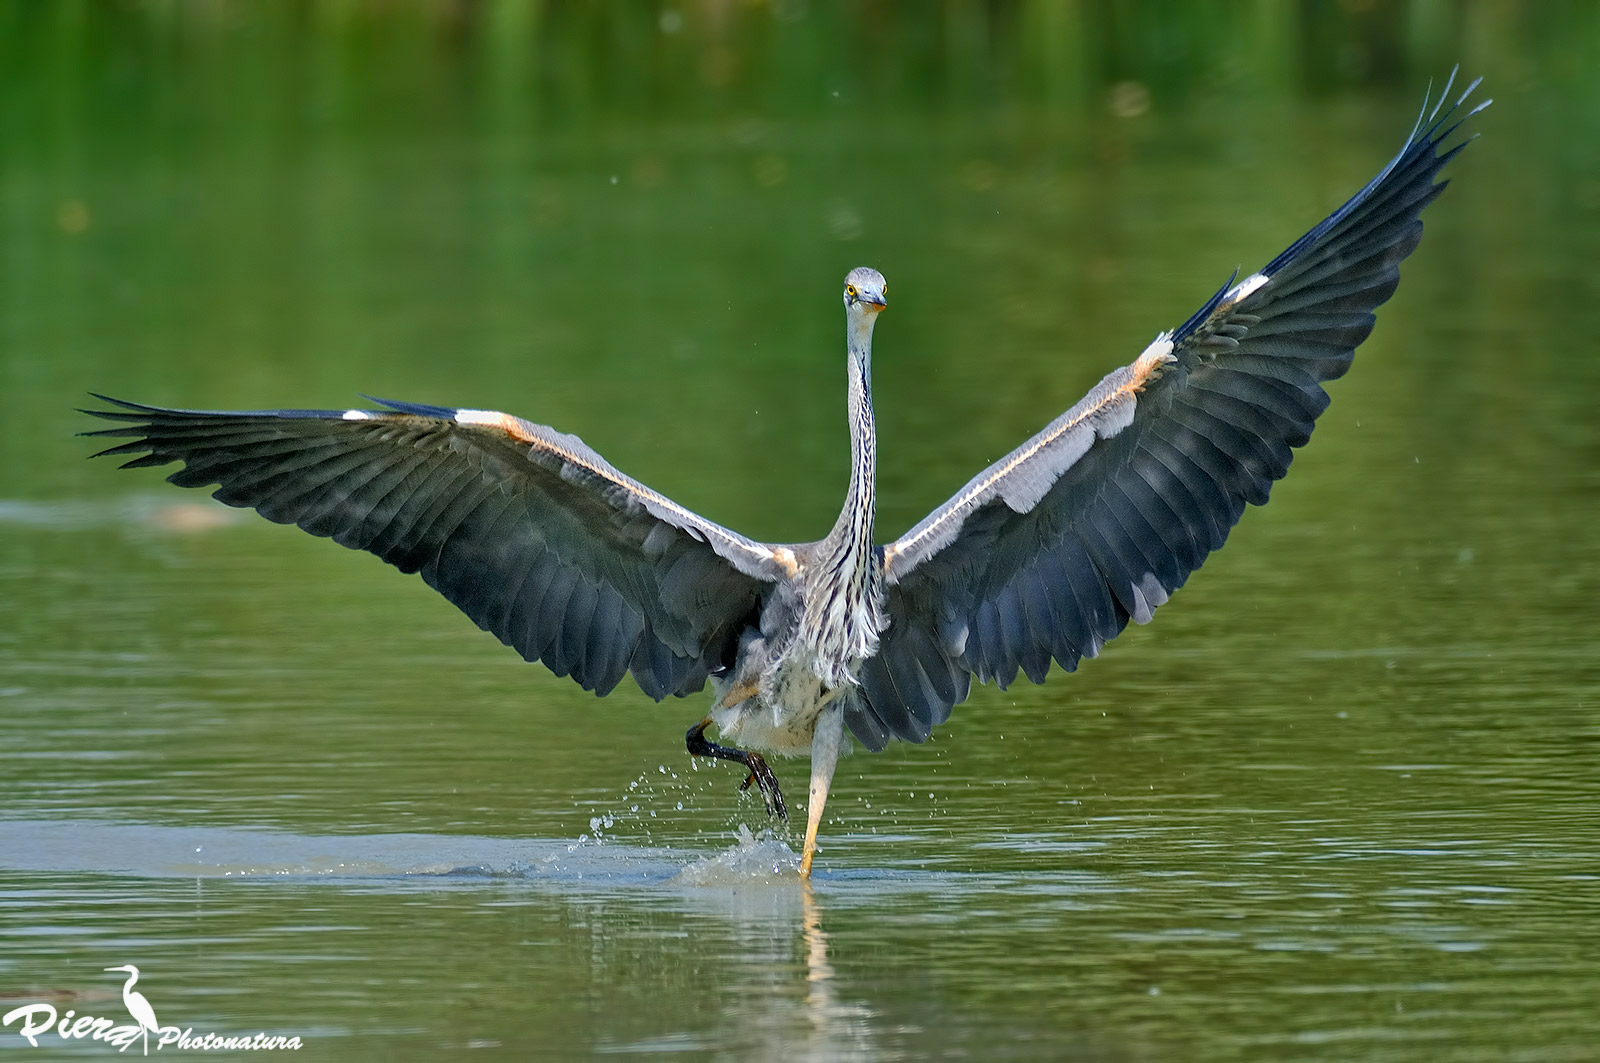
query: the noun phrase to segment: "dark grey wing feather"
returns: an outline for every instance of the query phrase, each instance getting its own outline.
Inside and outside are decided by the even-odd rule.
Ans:
[[[1367,186],[1258,273],[1223,286],[1180,328],[1157,339],[1136,362],[1110,374],[1083,400],[1011,454],[997,462],[883,552],[889,625],[861,675],[862,694],[846,716],[855,735],[871,749],[881,748],[891,736],[919,742],[968,694],[967,676],[1008,685],[1020,671],[1038,683],[1053,662],[1070,671],[1134,621],[1143,623],[1219,547],[1248,504],[1263,504],[1330,400],[1321,384],[1343,374],[1376,320],[1372,311],[1394,294],[1401,262],[1421,239],[1420,211],[1445,188],[1434,177],[1462,146],[1444,152],[1440,143],[1460,124],[1451,120],[1476,83],[1447,110],[1426,108],[1403,149]]]
[[[617,471],[579,440],[504,414],[375,400],[388,409],[348,411],[285,410],[229,412],[171,410],[97,396],[118,409],[85,412],[129,424],[90,435],[135,437],[102,453],[133,456],[125,468],[185,462],[169,479],[186,488],[218,484],[216,498],[382,558],[405,572],[416,572],[485,629],[523,654],[603,695],[631,671],[643,691],[656,699],[700,690],[709,674],[732,663],[740,636],[786,568],[783,554],[695,515]]]

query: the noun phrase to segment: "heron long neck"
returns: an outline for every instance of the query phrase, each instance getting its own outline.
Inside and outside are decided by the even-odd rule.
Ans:
[[[851,322],[849,337],[847,412],[851,445],[851,467],[845,503],[833,529],[822,543],[821,555],[837,564],[863,558],[870,554],[874,531],[876,436],[871,394],[871,370],[870,366],[872,321],[868,318],[861,327]]]
[[[808,648],[816,674],[827,687],[836,689],[855,681],[850,665],[875,653],[883,621],[872,564],[875,494],[875,435],[870,378],[871,317],[865,313],[849,315],[848,412],[851,447],[851,467],[846,501],[831,533],[819,543],[808,573],[805,611],[800,627],[800,643]]]

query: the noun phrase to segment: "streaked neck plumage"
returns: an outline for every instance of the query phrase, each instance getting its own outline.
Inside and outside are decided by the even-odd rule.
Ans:
[[[847,310],[848,390],[847,409],[851,446],[851,467],[845,503],[833,529],[824,541],[821,553],[824,557],[842,559],[841,554],[870,554],[874,528],[876,440],[871,390],[871,342],[877,314],[858,306]]]
[[[801,639],[809,649],[813,667],[827,688],[837,688],[854,683],[853,663],[876,653],[878,634],[884,624],[872,558],[875,511],[875,430],[871,399],[870,352],[875,313],[856,305],[847,310],[848,419],[851,442],[851,468],[845,504],[831,532],[818,544],[811,567]]]

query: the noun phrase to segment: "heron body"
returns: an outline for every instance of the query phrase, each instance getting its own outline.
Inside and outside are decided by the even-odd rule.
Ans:
[[[1053,663],[1071,672],[1132,621],[1143,624],[1225,540],[1247,504],[1263,504],[1330,400],[1322,384],[1345,373],[1421,236],[1420,211],[1445,188],[1433,178],[1464,144],[1447,150],[1440,143],[1488,100],[1452,123],[1476,82],[1447,110],[1444,93],[1377,177],[1258,272],[1224,285],[1178,329],[1160,334],[1133,362],[1111,372],[1076,405],[970,482],[898,540],[875,546],[875,434],[871,393],[871,339],[887,286],[876,270],[854,269],[845,279],[847,410],[852,459],[844,507],[825,539],[793,546],[758,542],[698,515],[620,472],[576,438],[503,413],[380,400],[373,410],[183,411],[108,399],[117,409],[89,412],[128,425],[92,434],[136,437],[100,453],[134,455],[126,467],[185,462],[169,479],[182,486],[218,485],[215,497],[415,571],[483,627],[530,659],[605,695],[628,674],[654,699],[713,688],[711,712],[687,733],[689,752],[744,763],[774,812],[785,812],[780,788],[758,751],[812,755],[803,874],[810,873],[823,806],[848,733],[873,752],[893,738],[921,742],[968,696],[971,681],[1043,680]],[[708,726],[743,749],[706,740]]]
[[[755,747],[782,753],[803,753],[811,748],[816,717],[855,683],[861,662],[876,653],[879,633],[885,625],[881,567],[874,555],[875,479],[876,443],[870,389],[871,338],[876,317],[886,304],[886,282],[875,270],[860,267],[847,275],[844,299],[847,321],[848,411],[852,451],[849,485],[840,515],[826,539],[782,554],[789,570],[762,612],[759,625],[743,639],[735,667],[726,679],[712,678],[717,697],[712,715],[721,733]]]

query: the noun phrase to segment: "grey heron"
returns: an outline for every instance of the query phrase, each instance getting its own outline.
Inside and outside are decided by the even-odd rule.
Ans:
[[[1322,384],[1343,374],[1399,280],[1398,264],[1419,244],[1421,210],[1445,188],[1433,178],[1464,144],[1446,150],[1444,139],[1488,101],[1455,118],[1477,81],[1449,107],[1427,101],[1402,150],[1367,185],[1258,272],[1226,283],[1194,313],[897,539],[878,546],[874,530],[876,446],[871,388],[872,335],[888,291],[879,272],[858,267],[844,279],[850,469],[844,508],[826,538],[801,545],[758,542],[694,513],[621,472],[576,437],[500,412],[378,400],[372,409],[222,412],[169,409],[97,396],[116,408],[87,412],[128,425],[88,434],[135,437],[100,453],[134,456],[124,468],[185,463],[169,480],[185,488],[217,484],[216,498],[374,555],[422,579],[521,655],[604,696],[628,674],[655,700],[713,688],[710,712],[687,733],[689,753],[739,761],[774,813],[786,813],[780,789],[760,751],[812,755],[802,874],[809,877],[823,808],[847,729],[867,750],[882,750],[891,738],[921,743],[968,695],[971,682],[1043,681],[1053,661],[1070,672],[1132,622],[1144,623],[1225,539],[1248,503],[1262,505],[1330,400]]]

